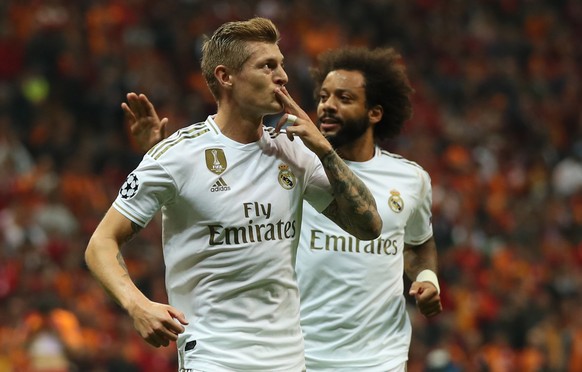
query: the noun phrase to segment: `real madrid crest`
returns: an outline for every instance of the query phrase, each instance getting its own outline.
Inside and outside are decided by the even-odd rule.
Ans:
[[[207,168],[212,172],[219,175],[225,171],[227,167],[227,161],[225,155],[224,150],[219,148],[210,148],[205,150],[205,157]]]
[[[279,169],[278,180],[280,184],[284,189],[289,190],[293,188],[295,186],[296,182],[296,177],[285,163],[278,166]]]
[[[395,190],[391,190],[390,193],[391,195],[388,200],[388,204],[391,210],[392,210],[396,213],[401,213],[404,207],[404,202],[399,192]]]

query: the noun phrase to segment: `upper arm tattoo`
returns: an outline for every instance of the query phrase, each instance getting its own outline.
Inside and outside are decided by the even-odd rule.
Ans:
[[[124,243],[126,243],[132,240],[142,229],[142,227],[132,221],[131,224],[132,232],[125,238]]]

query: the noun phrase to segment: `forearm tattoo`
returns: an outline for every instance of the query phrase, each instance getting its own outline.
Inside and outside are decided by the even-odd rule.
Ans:
[[[122,267],[126,274],[129,274],[127,266],[121,253],[122,252],[118,252],[117,256],[116,257],[119,264]]]
[[[122,256],[121,252],[118,252],[116,256],[117,261],[121,268],[123,269],[124,273],[121,277],[124,278],[128,278],[129,276],[129,272],[126,264]],[[103,288],[104,288],[110,298],[114,300],[118,305],[122,306],[122,304],[120,300],[115,294],[112,290],[102,283],[101,283]]]
[[[326,215],[347,231],[353,233],[358,232],[369,235],[370,230],[382,224],[378,215],[375,201],[371,193],[364,184],[348,167],[335,151],[332,150],[321,159],[324,168],[330,179],[334,194],[338,203],[335,207],[326,209]]]

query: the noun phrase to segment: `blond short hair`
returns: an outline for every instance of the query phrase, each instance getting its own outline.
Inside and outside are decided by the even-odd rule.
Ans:
[[[244,64],[250,56],[250,52],[247,47],[247,42],[261,42],[277,44],[280,38],[280,33],[274,24],[269,19],[258,17],[243,21],[228,22],[219,27],[210,38],[206,39],[203,44],[202,49],[201,69],[208,86],[215,99],[219,100],[219,85],[214,73],[215,68],[219,65],[223,65],[233,70],[233,72],[240,72]]]

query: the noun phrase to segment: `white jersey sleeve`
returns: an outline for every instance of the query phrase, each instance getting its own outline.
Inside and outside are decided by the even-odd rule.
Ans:
[[[130,220],[142,227],[145,227],[162,206],[171,202],[175,195],[176,191],[174,180],[172,178],[161,165],[148,155],[145,155],[144,159],[133,172],[129,174],[125,182],[121,187],[116,199],[113,204],[114,208]]]
[[[432,224],[432,214],[431,210],[432,206],[432,190],[430,177],[427,172],[420,168],[418,168],[420,184],[419,202],[416,209],[411,215],[406,226],[404,236],[404,242],[413,245],[418,245],[423,243],[433,235]]]
[[[317,157],[314,162],[314,166],[306,180],[304,199],[320,213],[330,204],[333,198],[329,191],[331,186],[322,164]]]

